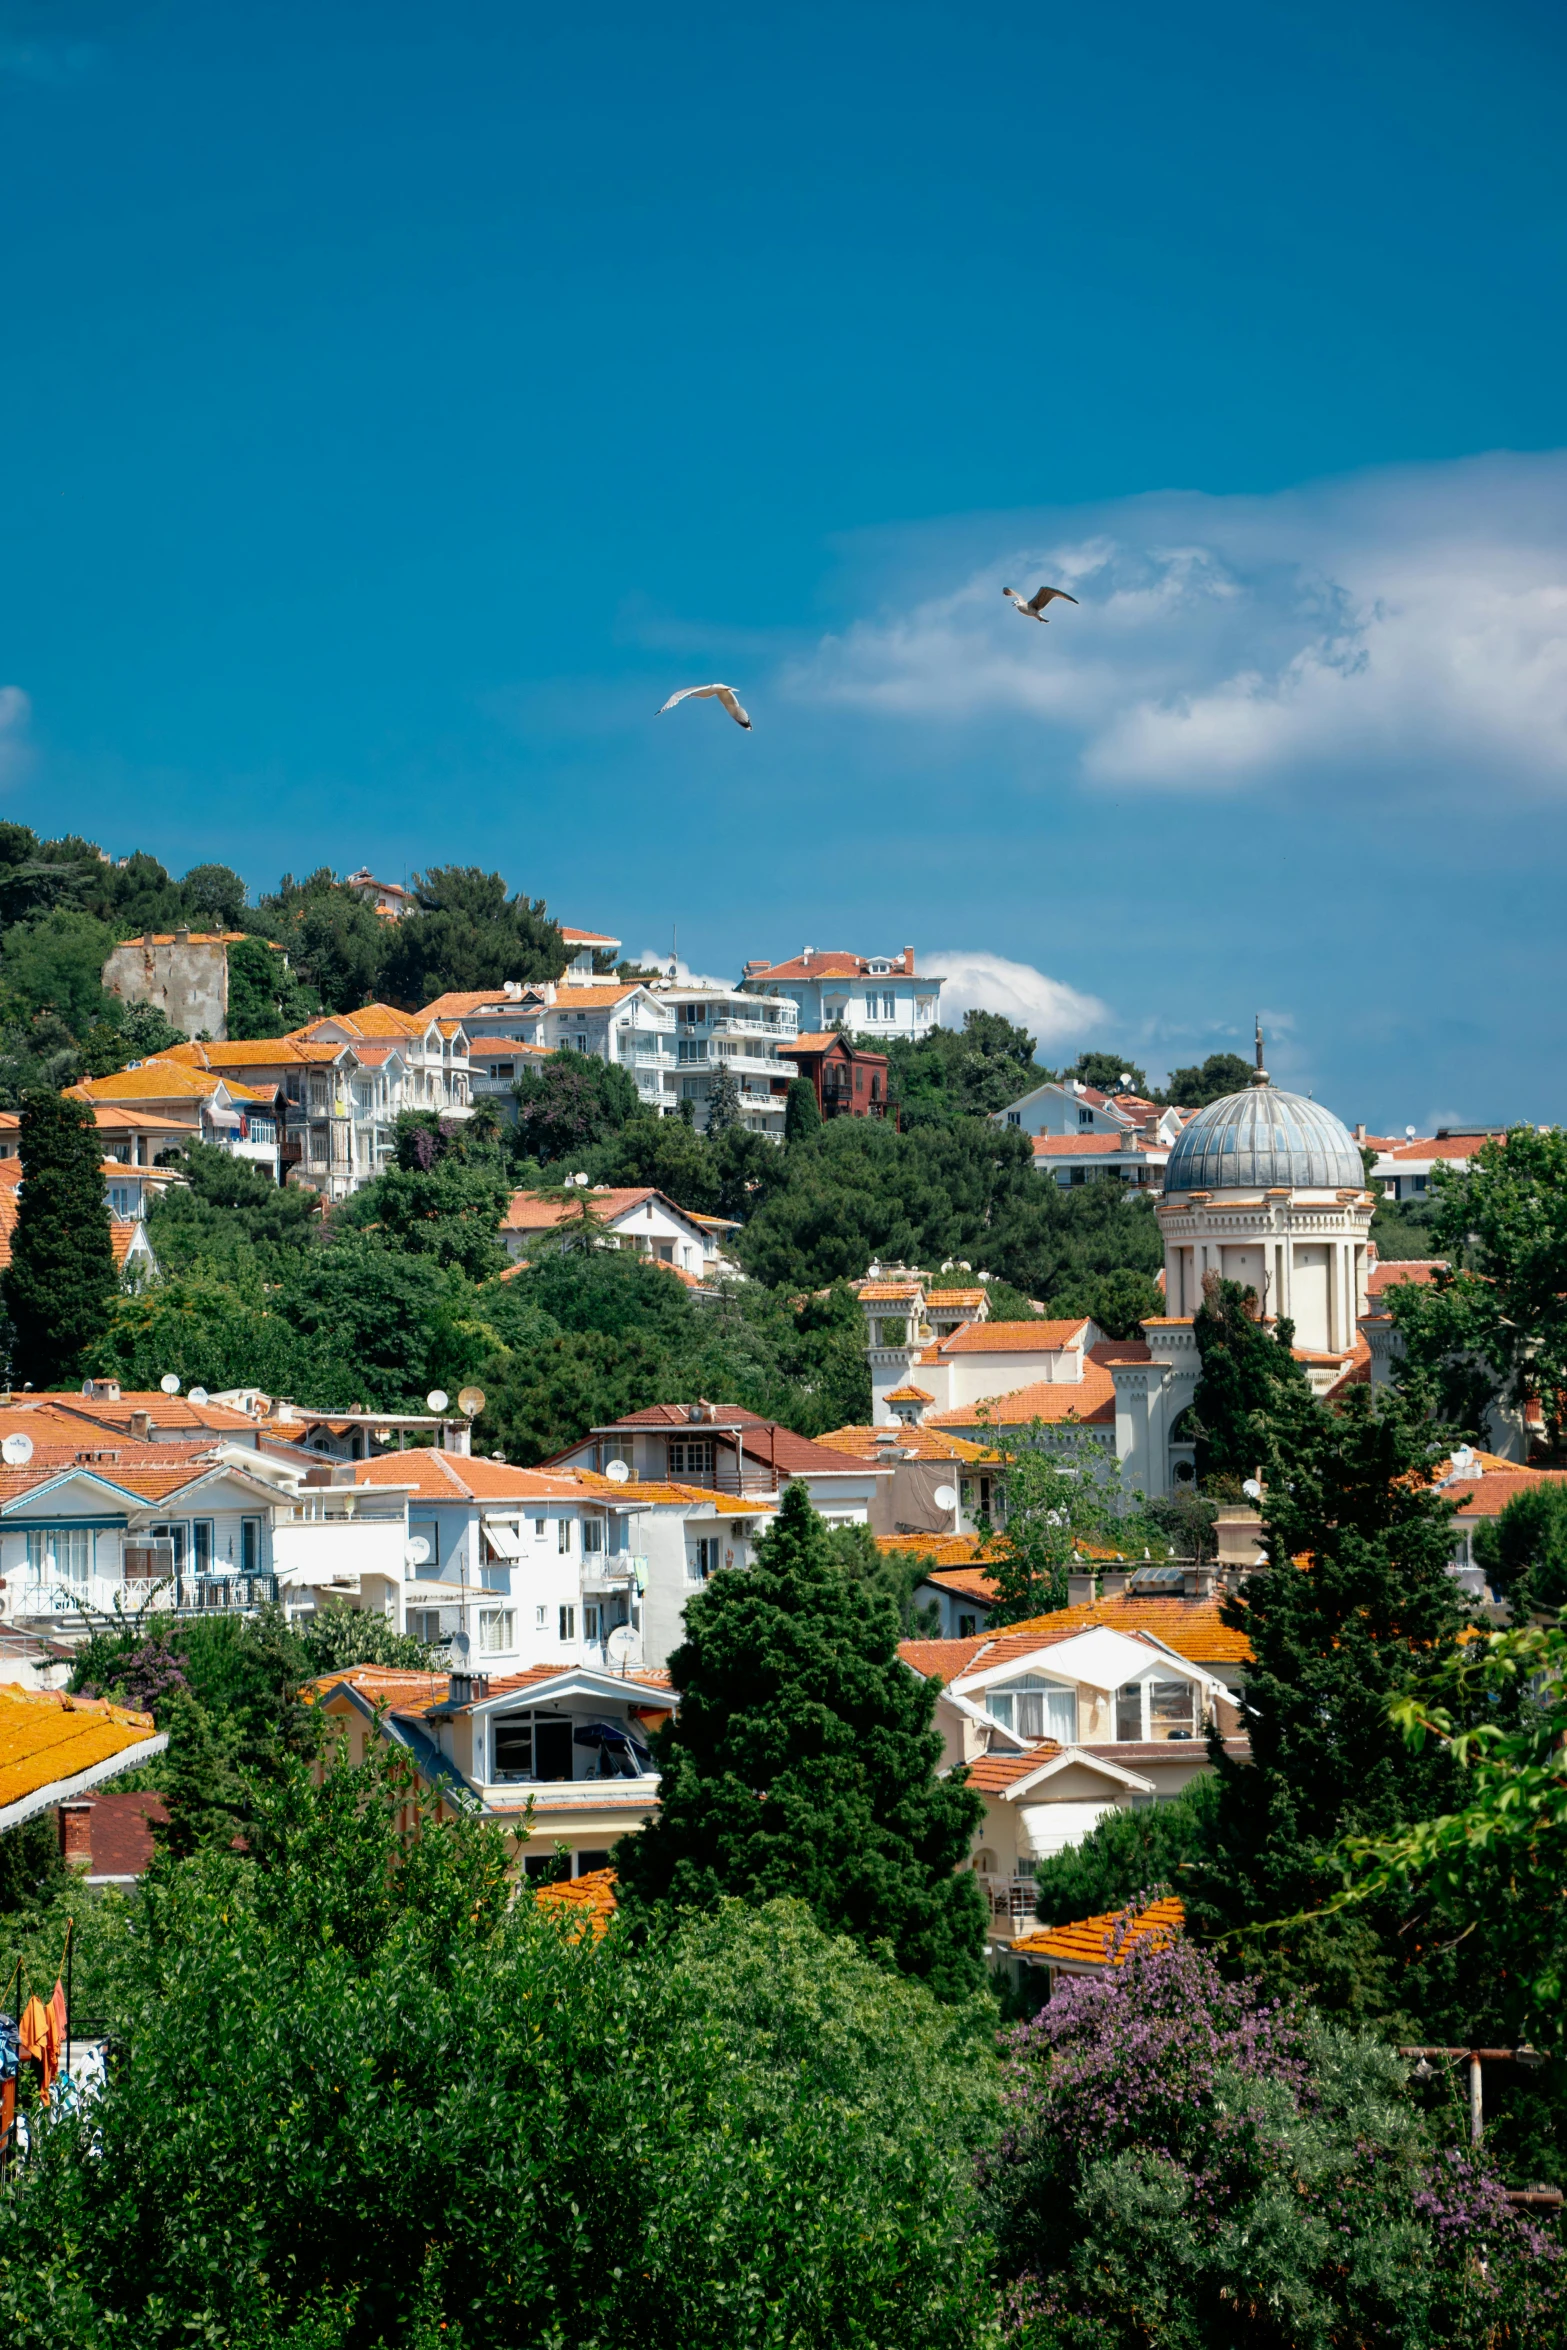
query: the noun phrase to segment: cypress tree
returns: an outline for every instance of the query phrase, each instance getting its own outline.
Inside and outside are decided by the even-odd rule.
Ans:
[[[1293,1356],[1294,1324],[1283,1317],[1271,1329],[1257,1317],[1256,1291],[1209,1273],[1204,1282],[1203,1303],[1194,1320],[1193,1333],[1202,1365],[1202,1376],[1190,1407],[1189,1424],[1196,1441],[1198,1484],[1207,1491],[1215,1478],[1232,1485],[1270,1468],[1281,1446],[1289,1446],[1289,1431],[1312,1407],[1311,1391],[1303,1369]]]
[[[1263,1535],[1268,1562],[1222,1603],[1223,1619],[1247,1635],[1252,1652],[1241,1697],[1252,1759],[1240,1763],[1209,1742],[1219,1781],[1212,1850],[1182,1886],[1198,1930],[1240,1935],[1321,1909],[1344,1883],[1336,1848],[1346,1835],[1380,1836],[1454,1805],[1453,1767],[1439,1746],[1412,1749],[1389,1714],[1388,1701],[1448,1654],[1466,1619],[1461,1593],[1450,1572],[1452,1512],[1430,1487],[1431,1438],[1395,1400],[1360,1387],[1339,1410],[1317,1405],[1296,1421],[1287,1459],[1277,1462],[1264,1504]],[[1447,1938],[1420,1930],[1413,1910],[1386,1905],[1290,1925],[1262,1939],[1261,1952],[1282,1978],[1309,1983],[1322,2003],[1341,2009],[1423,2016],[1428,2023],[1451,2002],[1455,1983],[1438,1948]]]
[[[633,1916],[714,1905],[728,1895],[756,1905],[787,1894],[806,1902],[824,1929],[849,1935],[948,1999],[982,1985],[985,1917],[978,1885],[962,1865],[982,1814],[981,1800],[958,1779],[934,1776],[942,1745],[932,1726],[937,1689],[899,1661],[897,1612],[884,1593],[855,1582],[838,1566],[827,1529],[799,1486],[791,1486],[750,1570],[720,1573],[687,1607],[685,1640],[669,1660],[681,1710],[655,1743],[662,1778],[659,1811],[645,1829],[615,1848],[621,1895]]]
[[[101,1169],[102,1150],[91,1111],[85,1104],[48,1093],[32,1091],[24,1099],[19,1133],[23,1180],[10,1264],[3,1277],[3,1298],[13,1331],[13,1375],[44,1389],[77,1375],[85,1351],[105,1332],[118,1282],[110,1238],[110,1221]]]
[[[808,1078],[798,1075],[788,1086],[785,1105],[785,1142],[802,1140],[819,1132],[823,1122],[814,1087]]]

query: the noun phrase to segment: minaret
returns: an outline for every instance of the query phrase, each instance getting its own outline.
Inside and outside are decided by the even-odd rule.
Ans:
[[[1255,1071],[1250,1082],[1255,1087],[1266,1087],[1271,1082],[1263,1060],[1263,1035],[1259,1012],[1256,1016],[1255,1033]]]

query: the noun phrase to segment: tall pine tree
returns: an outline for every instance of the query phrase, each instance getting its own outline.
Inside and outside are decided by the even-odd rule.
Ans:
[[[1192,1327],[1203,1370],[1189,1413],[1189,1426],[1196,1440],[1198,1483],[1207,1492],[1216,1480],[1235,1487],[1261,1469],[1266,1474],[1281,1448],[1290,1448],[1292,1427],[1312,1411],[1312,1395],[1302,1366],[1293,1356],[1294,1326],[1286,1317],[1270,1327],[1260,1319],[1256,1291],[1209,1273],[1203,1283],[1203,1301]]]
[[[11,1261],[3,1276],[3,1300],[12,1328],[12,1379],[44,1389],[78,1375],[84,1351],[105,1332],[118,1280],[110,1239],[110,1221],[101,1169],[102,1149],[91,1110],[84,1104],[42,1091],[25,1096],[20,1125],[22,1184]]]
[[[685,1641],[669,1662],[682,1701],[677,1719],[659,1734],[660,1806],[649,1826],[615,1848],[622,1898],[633,1916],[714,1904],[727,1895],[757,1904],[788,1894],[806,1902],[823,1928],[851,1936],[949,1999],[982,1985],[985,1914],[976,1880],[961,1867],[982,1814],[981,1800],[959,1781],[934,1776],[942,1745],[932,1726],[937,1689],[899,1661],[896,1612],[885,1595],[852,1581],[835,1560],[828,1531],[799,1486],[791,1486],[750,1570],[721,1573],[688,1604]]]
[[[1241,1694],[1251,1759],[1241,1763],[1210,1746],[1220,1780],[1212,1852],[1182,1886],[1200,1932],[1234,1934],[1323,1910],[1344,1882],[1335,1848],[1346,1835],[1386,1836],[1408,1822],[1453,1807],[1453,1768],[1438,1748],[1412,1749],[1388,1712],[1392,1693],[1418,1684],[1452,1649],[1466,1614],[1451,1572],[1451,1510],[1430,1488],[1430,1436],[1388,1393],[1359,1388],[1339,1410],[1316,1404],[1295,1418],[1286,1457],[1274,1461],[1262,1527],[1268,1563],[1222,1604],[1225,1620],[1246,1634],[1253,1652]],[[1387,1904],[1345,1916],[1320,1916],[1264,1936],[1255,1951],[1285,1979],[1308,1983],[1323,2003],[1341,2010],[1403,2016],[1429,2027],[1456,1996],[1449,1937],[1423,1929],[1415,1912]]]

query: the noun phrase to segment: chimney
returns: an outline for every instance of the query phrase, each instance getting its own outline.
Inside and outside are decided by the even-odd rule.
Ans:
[[[1367,1127],[1364,1121],[1356,1123],[1354,1130],[1354,1138],[1357,1143],[1364,1144],[1367,1140]]]
[[[448,1702],[451,1707],[466,1707],[474,1701],[475,1679],[469,1672],[454,1672],[449,1674]]]
[[[1094,1605],[1096,1600],[1096,1577],[1092,1570],[1068,1575],[1068,1605],[1074,1607]]]
[[[1106,1599],[1123,1597],[1131,1581],[1130,1573],[1124,1569],[1106,1571],[1100,1579],[1101,1596]]]
[[[62,1862],[66,1868],[88,1871],[92,1864],[91,1818],[94,1806],[89,1799],[60,1804],[57,1814],[59,1845]]]
[[[190,942],[191,933],[188,925],[181,925],[176,928],[175,935],[175,942],[179,945],[186,945]]]
[[[1183,1575],[1183,1593],[1186,1598],[1207,1600],[1213,1597],[1217,1572],[1212,1564],[1187,1565]]]
[[[905,970],[909,975],[913,975],[915,968],[915,948],[911,945],[906,945],[903,950],[903,959]]]
[[[152,1441],[152,1422],[150,1413],[144,1409],[131,1412],[130,1418],[130,1434],[133,1439],[142,1442]]]

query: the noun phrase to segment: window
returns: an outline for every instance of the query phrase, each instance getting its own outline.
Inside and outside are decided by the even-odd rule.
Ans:
[[[119,1220],[131,1220],[136,1217],[140,1191],[136,1186],[111,1183],[108,1190],[108,1202],[111,1214]]]
[[[193,1570],[199,1574],[210,1574],[213,1567],[214,1539],[214,1526],[212,1520],[196,1520],[193,1524]]]
[[[921,1022],[929,1021],[933,1018],[934,1008],[934,998],[917,998],[915,1002],[915,1011],[916,1019]]]
[[[184,1523],[154,1524],[149,1530],[153,1540],[170,1545],[172,1554],[172,1572],[185,1573],[187,1563],[188,1529]]]
[[[601,1637],[601,1617],[603,1612],[598,1605],[586,1605],[583,1610],[585,1643],[597,1644]]]
[[[1006,1122],[1009,1127],[1018,1128],[1021,1124],[1021,1113],[1009,1111],[1006,1115]]]
[[[1156,1681],[1149,1684],[1149,1734],[1152,1739],[1189,1739],[1194,1735],[1196,1724],[1195,1689],[1192,1684],[1181,1681]]]
[[[276,1142],[276,1128],[273,1119],[252,1116],[247,1121],[247,1139],[256,1144],[270,1145]]]
[[[582,1546],[584,1554],[602,1554],[605,1548],[605,1533],[603,1521],[595,1519],[585,1519],[582,1523]]]
[[[714,1444],[712,1439],[669,1440],[668,1447],[668,1474],[673,1477],[710,1474],[713,1468]]]
[[[80,1584],[86,1581],[92,1569],[93,1537],[91,1530],[62,1528],[27,1533],[28,1574],[34,1579],[48,1582],[63,1581]]]
[[[508,1608],[481,1608],[478,1613],[480,1652],[486,1654],[510,1653],[516,1647],[515,1624],[515,1611]]]
[[[547,1610],[545,1605],[541,1604],[535,1607],[535,1628],[541,1631],[546,1628],[547,1620]]]
[[[1080,1129],[1092,1128],[1094,1114],[1091,1108],[1081,1106],[1078,1111],[1078,1124]]]
[[[243,1573],[248,1575],[260,1572],[261,1540],[261,1520],[257,1517],[242,1518],[240,1533],[240,1568]]]
[[[1142,1683],[1121,1688],[1116,1694],[1115,1715],[1115,1738],[1121,1742],[1140,1742],[1144,1737]]]
[[[568,1517],[563,1517],[557,1521],[557,1549],[559,1554],[568,1555],[572,1548],[572,1531],[573,1521]]]
[[[977,1631],[977,1617],[972,1614],[960,1614],[957,1620],[957,1638],[975,1638]]]
[[[543,1542],[546,1538],[547,1519],[541,1516],[535,1516],[531,1521],[534,1540]]]
[[[559,1628],[558,1636],[562,1642],[574,1642],[576,1638],[576,1611],[573,1605],[561,1605],[558,1610]]]
[[[687,1564],[688,1581],[704,1584],[720,1565],[720,1539],[716,1536],[698,1538],[688,1551]]]
[[[1030,1675],[1000,1691],[993,1691],[986,1697],[989,1712],[1023,1737],[1033,1739],[1051,1738],[1064,1745],[1076,1742],[1076,1694],[1073,1688]]]

